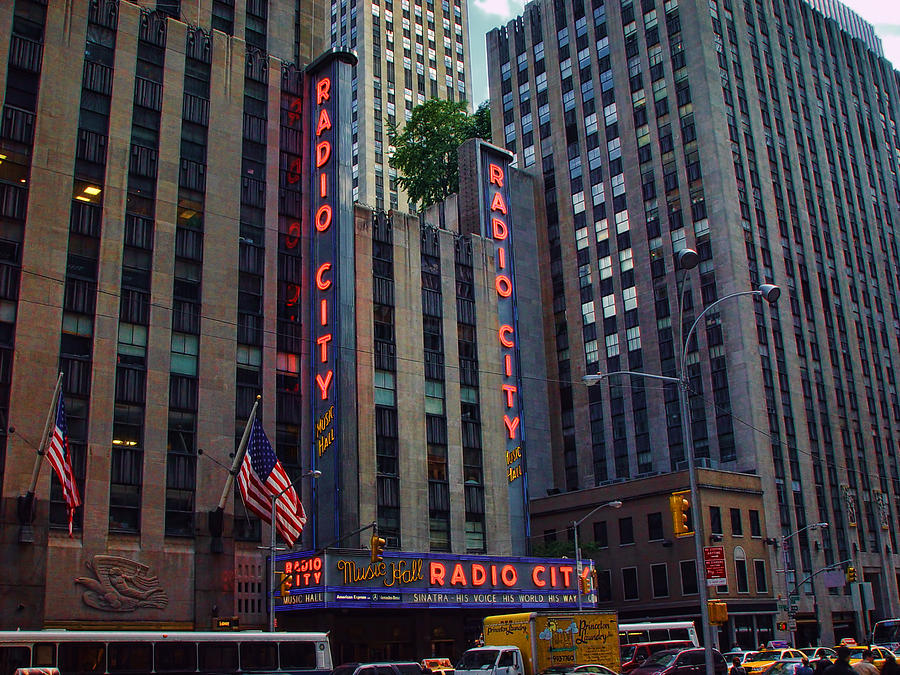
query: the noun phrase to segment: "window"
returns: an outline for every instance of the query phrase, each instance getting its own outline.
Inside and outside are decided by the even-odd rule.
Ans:
[[[375,405],[394,406],[395,402],[395,392],[394,373],[387,371],[375,370]]]
[[[750,531],[752,537],[762,537],[760,518],[759,511],[755,510],[750,510],[749,513]]]
[[[737,588],[737,593],[749,593],[749,583],[746,556],[743,547],[737,546],[734,551],[735,573]]]
[[[758,559],[754,561],[754,566],[756,586],[756,592],[759,594],[768,592],[765,560]]]
[[[649,541],[663,540],[663,532],[662,515],[659,511],[655,513],[651,513],[647,515],[648,533],[648,537]]]
[[[639,600],[637,568],[633,567],[622,569],[623,591],[625,601],[626,600]]]
[[[661,598],[668,597],[669,593],[667,573],[667,565],[663,563],[651,565],[651,575],[653,598]]]
[[[429,414],[440,415],[444,415],[444,386],[443,382],[429,379],[425,381],[425,412]]]
[[[598,602],[607,602],[612,601],[611,574],[611,571],[607,569],[608,570],[598,570],[597,573],[597,590],[596,588]]]
[[[710,534],[723,534],[720,508],[712,505],[709,509],[710,517]]]
[[[682,595],[689,595],[698,594],[697,575],[696,561],[692,560],[680,561],[680,569],[682,589]]]
[[[608,542],[607,525],[606,521],[593,523],[594,540],[598,548],[608,548]]]
[[[735,536],[743,536],[743,531],[741,513],[740,509],[735,508],[731,508],[730,512],[732,535]]]
[[[631,517],[619,518],[619,541],[620,545],[634,544],[633,523]]]

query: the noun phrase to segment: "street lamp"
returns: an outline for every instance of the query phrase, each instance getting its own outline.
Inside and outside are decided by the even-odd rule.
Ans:
[[[274,632],[275,626],[274,614],[275,602],[275,592],[278,585],[276,581],[275,558],[276,551],[279,550],[276,544],[277,535],[276,520],[276,515],[277,502],[286,492],[290,490],[303,478],[308,477],[314,479],[319,478],[322,474],[321,470],[311,469],[301,475],[292,481],[289,485],[279,492],[271,495],[271,533],[269,549],[270,557],[271,573],[269,577],[271,584],[269,591],[269,607],[268,632]]]
[[[622,370],[583,376],[583,382],[589,386],[615,375],[627,375],[659,380],[677,385],[682,421],[682,435],[687,461],[690,484],[692,523],[694,531],[695,558],[701,619],[701,625],[704,642],[706,675],[714,675],[712,652],[712,634],[708,610],[708,591],[706,584],[703,551],[702,522],[694,445],[690,425],[689,393],[690,387],[686,364],[687,353],[691,338],[702,317],[708,312],[724,301],[743,296],[758,296],[766,300],[770,305],[775,303],[780,295],[780,288],[772,284],[762,284],[755,290],[734,292],[719,298],[705,307],[694,320],[682,341],[681,359],[678,365],[680,372],[674,377],[634,371]],[[699,257],[695,250],[686,248],[676,252],[676,267],[681,273],[677,288],[679,313],[678,330],[682,330],[682,283],[687,271],[698,265]]]
[[[576,584],[577,607],[579,611],[582,609],[582,598],[581,589],[577,587],[580,582],[582,571],[581,553],[578,538],[578,527],[588,518],[602,508],[607,507],[618,509],[622,507],[622,501],[618,500],[614,500],[598,505],[582,518],[572,523],[574,534],[574,540],[576,564]]]
[[[782,536],[780,540],[784,564],[785,592],[786,598],[788,605],[788,615],[790,618],[790,608],[793,596],[790,590],[788,577],[789,571],[794,577],[794,595],[799,598],[799,585],[796,581],[796,572],[792,563],[792,556],[789,555],[788,542],[791,538],[805,531],[811,531],[821,529],[825,529],[829,527],[829,523],[824,521],[810,524],[786,535]],[[792,643],[796,648],[796,629],[790,630],[792,639]]]

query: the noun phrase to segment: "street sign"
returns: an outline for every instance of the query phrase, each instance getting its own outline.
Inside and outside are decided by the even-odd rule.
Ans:
[[[795,619],[790,619],[787,623],[787,629],[790,631],[795,631],[797,628],[797,623]]]
[[[704,559],[706,579],[707,586],[727,586],[726,568],[725,559],[725,551],[724,546],[708,546],[704,548]]]

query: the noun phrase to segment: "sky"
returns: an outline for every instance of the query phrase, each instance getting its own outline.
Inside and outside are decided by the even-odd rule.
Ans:
[[[486,58],[485,34],[492,29],[506,24],[509,20],[521,13],[525,3],[523,0],[469,0],[470,45],[473,87],[472,103],[473,109],[488,98],[488,82]],[[900,12],[895,0],[844,0],[844,4],[874,26],[877,35],[881,38],[885,57],[892,62],[895,68],[900,69]]]

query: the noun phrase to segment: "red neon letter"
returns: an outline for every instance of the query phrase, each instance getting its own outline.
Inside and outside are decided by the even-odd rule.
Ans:
[[[291,163],[288,172],[286,176],[286,180],[288,184],[294,184],[299,181],[302,168],[301,160],[298,158]]]
[[[316,130],[316,135],[317,137],[321,135],[322,131],[333,128],[326,108],[325,110],[324,108],[320,110]]]
[[[515,432],[520,422],[520,418],[518,417],[511,419],[506,415],[504,415],[504,423],[508,431],[509,439],[515,439]]]
[[[327,345],[332,339],[332,334],[326,334],[317,338],[316,342],[320,347],[320,359],[322,363],[327,362]]]
[[[323,172],[320,175],[320,197],[323,199],[327,197],[327,174]]]
[[[513,348],[515,345],[513,340],[506,337],[513,334],[513,328],[508,325],[504,325],[499,328],[500,343],[505,347],[509,348]]]
[[[568,588],[571,582],[570,579],[573,568],[568,566],[560,566],[559,570],[563,577],[563,587]]]
[[[503,169],[499,166],[495,164],[491,163],[489,166],[489,182],[497,185],[502,188],[503,182],[504,176]]]
[[[458,585],[465,586],[467,583],[465,575],[461,565],[458,562],[454,567],[450,582],[451,585]]]
[[[490,208],[491,211],[499,211],[506,215],[507,213],[507,208],[500,192],[495,192]]]
[[[494,238],[498,240],[505,240],[508,235],[508,230],[505,223],[502,219],[496,218],[492,218],[492,222],[493,234]]]
[[[545,566],[541,565],[536,565],[532,571],[532,580],[535,586],[542,588],[546,586],[546,581],[542,578],[543,574],[546,570]]]
[[[495,282],[495,288],[499,296],[506,298],[510,297],[512,293],[512,284],[510,279],[504,275],[497,275]]]
[[[326,231],[330,226],[332,218],[332,211],[330,205],[324,204],[316,211],[315,222],[316,231],[322,232]]]
[[[512,408],[514,404],[514,400],[513,396],[517,391],[517,387],[512,385],[502,384],[501,389],[506,393],[507,405],[508,408]]]
[[[323,166],[327,162],[330,157],[331,151],[331,145],[329,141],[321,141],[316,146],[316,167],[318,168]]]
[[[512,377],[511,356],[512,355],[506,354],[504,358],[505,374],[508,377]]]
[[[499,269],[502,270],[506,268],[506,261],[505,248],[501,246],[497,248],[498,266]]]
[[[302,109],[302,98],[296,97],[291,102],[289,111],[287,115],[288,121],[291,126],[299,120]]]
[[[322,102],[330,99],[330,84],[331,86],[330,78],[323,78],[317,82],[316,89],[316,99],[317,105],[321,105]]]
[[[322,298],[320,304],[320,325],[324,326],[327,325],[327,298]]]
[[[315,279],[317,288],[321,291],[325,291],[330,287],[332,283],[330,279],[324,279],[324,273],[331,269],[331,262],[324,262],[317,270]]]
[[[472,586],[481,586],[485,584],[487,574],[483,565],[477,563],[473,564],[471,569],[472,581]]]
[[[429,568],[429,585],[434,586],[443,586],[446,572],[445,566],[441,563],[431,561]]]
[[[333,378],[333,370],[328,370],[324,379],[320,374],[316,374],[316,383],[320,390],[322,400],[327,400],[328,396],[328,389]]]
[[[508,587],[511,587],[515,585],[517,581],[517,574],[514,566],[507,564],[501,570],[501,582]]]

